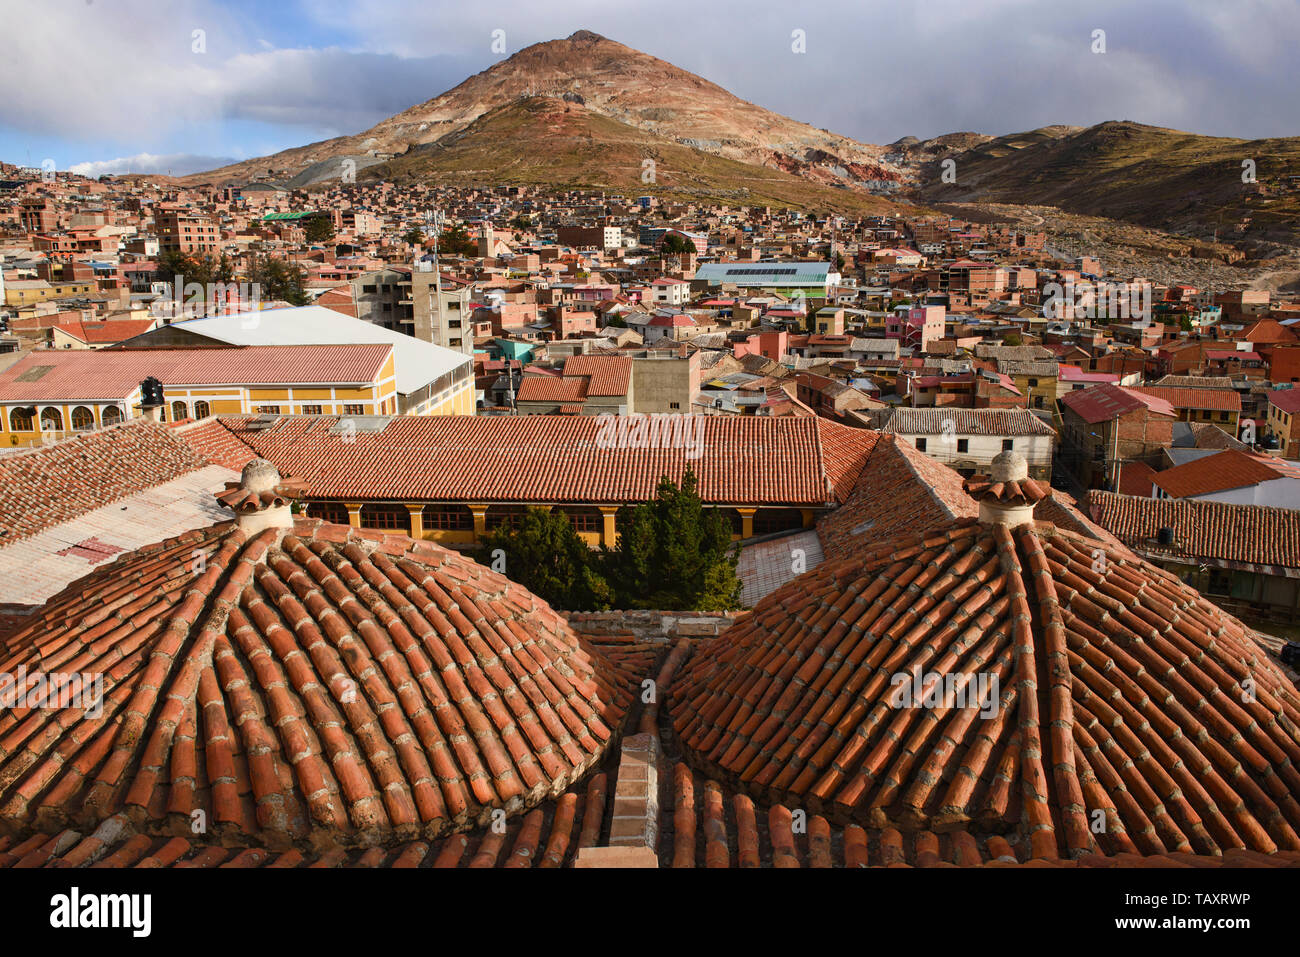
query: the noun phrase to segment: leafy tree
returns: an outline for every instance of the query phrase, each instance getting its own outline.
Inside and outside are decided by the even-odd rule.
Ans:
[[[1008,346],[1020,346],[1022,343],[1022,338],[1018,335],[1013,333],[1003,336],[1002,340],[1002,344]]]
[[[835,254],[835,258],[836,272],[843,273],[846,263],[845,257],[843,256],[842,252],[837,251]]]
[[[322,243],[327,242],[333,238],[336,233],[332,219],[328,216],[316,216],[308,219],[304,228],[305,240],[310,243]]]
[[[620,315],[608,315],[605,321],[605,326],[613,326],[623,328],[627,328],[627,323]]]
[[[258,285],[260,297],[265,301],[282,300],[295,305],[307,305],[311,300],[304,288],[306,277],[305,271],[301,266],[271,255],[253,256],[249,269],[249,281]]]
[[[413,227],[401,236],[403,241],[413,246],[420,246],[424,241],[424,235],[422,231],[419,227]]]
[[[476,257],[478,253],[477,242],[469,236],[463,225],[458,224],[446,229],[439,238],[439,253],[441,254],[471,258]]]
[[[697,247],[689,239],[677,233],[668,233],[662,238],[661,251],[666,254],[679,254],[695,252]]]
[[[510,221],[509,225],[516,230],[526,230],[531,228],[533,224],[530,216],[520,214]]]
[[[738,555],[731,541],[730,527],[718,509],[705,509],[697,490],[698,482],[693,470],[688,470],[679,486],[666,476],[660,479],[653,502],[634,507],[614,549],[605,553],[607,577],[614,581],[620,608],[724,610],[740,607],[741,584],[736,574]]]
[[[508,577],[524,586],[556,608],[573,611],[604,610],[611,607],[613,593],[598,568],[598,556],[580,538],[564,513],[529,506],[517,521],[501,525],[485,538],[484,544],[489,553],[500,548],[505,554],[505,570]]]

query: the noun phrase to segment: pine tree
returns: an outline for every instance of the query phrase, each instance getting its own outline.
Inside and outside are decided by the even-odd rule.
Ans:
[[[505,574],[558,609],[574,611],[604,610],[612,606],[613,592],[597,567],[597,557],[577,534],[566,515],[546,509],[530,507],[518,519],[500,526],[486,537],[484,544],[489,556],[497,549],[503,550],[505,558]]]

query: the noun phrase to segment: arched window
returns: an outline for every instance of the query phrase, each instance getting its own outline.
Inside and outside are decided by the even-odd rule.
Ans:
[[[188,417],[188,411],[187,404],[183,401],[174,401],[172,404],[172,420],[176,422],[180,422]]]
[[[22,431],[33,431],[33,418],[29,409],[20,407],[12,410],[10,414],[10,429],[15,432]]]
[[[110,406],[103,409],[101,415],[102,423],[106,426],[118,424],[122,421],[122,412],[117,406]]]
[[[466,531],[474,528],[472,511],[466,505],[444,504],[429,504],[424,506],[422,514],[422,527],[427,530],[443,530]]]
[[[207,401],[201,400],[195,401],[194,412],[195,419],[203,419],[210,416],[210,405]]]
[[[41,431],[63,431],[63,421],[60,409],[50,407],[43,410],[40,415],[41,423]]]
[[[410,531],[410,514],[404,505],[397,503],[376,503],[364,505],[361,510],[360,517],[361,528]]]
[[[328,523],[340,525],[349,525],[349,518],[347,509],[342,503],[332,502],[314,502],[308,504],[306,514],[311,518],[316,518]]]
[[[73,409],[71,417],[73,431],[88,431],[94,429],[94,416],[91,410],[84,406],[78,406]]]

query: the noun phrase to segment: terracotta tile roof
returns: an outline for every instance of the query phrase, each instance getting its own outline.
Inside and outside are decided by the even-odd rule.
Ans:
[[[794,808],[781,804],[764,806],[679,762],[672,768],[672,806],[664,816],[674,824],[660,836],[659,859],[675,868],[813,868],[914,867],[918,868],[1042,866],[1093,868],[1130,867],[1300,867],[1300,852],[1263,853],[1231,848],[1222,857],[1173,851],[1148,857],[1129,853],[1084,855],[1076,859],[1035,856],[1028,842],[997,834],[976,835],[967,830],[938,833],[932,830],[909,831],[891,827],[880,829],[838,825],[819,814],[807,815],[805,829],[794,828]]]
[[[173,432],[207,461],[239,472],[249,462],[258,456],[253,450],[234,436],[230,431],[213,418],[173,425]]]
[[[1059,401],[1092,424],[1114,419],[1146,406],[1152,413],[1175,417],[1177,412],[1167,399],[1108,383],[1066,393]]]
[[[58,328],[88,344],[99,345],[117,343],[149,331],[157,321],[153,319],[132,320],[122,319],[96,322],[80,320],[70,320],[59,323]]]
[[[201,809],[215,838],[278,847],[424,840],[486,824],[496,808],[513,816],[563,792],[604,756],[630,703],[629,676],[576,635],[558,614],[518,585],[451,551],[398,536],[302,520],[289,530],[270,528],[249,537],[232,523],[180,535],[105,564],[49,601],[25,627],[5,639],[0,673],[103,673],[103,715],[74,708],[11,709],[0,715],[0,817],[5,829],[86,827],[123,812],[144,832],[159,836]]]
[[[997,833],[1024,849],[1022,856],[1049,860],[1104,855],[1219,854],[1237,848],[1264,853],[1300,851],[1300,732],[1300,694],[1241,625],[1170,574],[1112,548],[1043,523],[1010,527],[964,520],[922,535],[899,536],[853,557],[824,564],[766,597],[744,621],[698,646],[668,691],[668,707],[689,764],[756,799],[803,809],[836,823],[912,831]],[[956,688],[988,695],[979,701],[948,696]],[[915,682],[924,686],[919,700],[909,700]]]
[[[253,346],[224,348],[137,350],[85,350],[34,352],[0,373],[0,401],[15,401],[120,399],[132,393],[143,379],[153,375],[165,385],[294,384],[354,385],[372,383],[378,376],[393,347],[387,343],[354,345]]]
[[[1137,461],[1131,461],[1120,464],[1119,491],[1123,494],[1151,498],[1153,480],[1158,473],[1150,466],[1143,462]]]
[[[1292,388],[1269,391],[1268,398],[1270,404],[1289,414],[1300,412],[1300,389]]]
[[[1183,388],[1160,386],[1134,387],[1133,391],[1165,400],[1176,409],[1186,409],[1241,412],[1241,399],[1239,394],[1232,390],[1205,388]]]
[[[1023,409],[910,408],[899,407],[889,412],[880,430],[892,433],[940,435],[951,429],[955,429],[955,434],[992,435],[1055,435],[1054,430],[1031,412]]]
[[[274,426],[258,431],[247,428],[252,417],[220,417],[220,421],[258,454],[275,462],[282,472],[307,480],[309,497],[335,499],[390,499],[411,501],[618,502],[650,500],[662,475],[680,482],[688,466],[694,469],[703,499],[710,503],[771,503],[812,507],[843,501],[850,492],[879,434],[814,418],[703,416],[702,454],[689,460],[686,448],[597,448],[596,441],[602,425],[594,416],[397,416],[378,432],[358,431],[350,442],[334,432],[338,417],[285,416]]]
[[[816,527],[827,559],[838,559],[856,554],[863,548],[909,530],[919,532],[957,519],[974,517],[978,512],[977,504],[963,490],[963,479],[958,473],[915,449],[910,443],[893,435],[881,435],[852,493],[842,506],[821,518]]]
[[[1166,499],[1146,499],[1095,490],[1088,494],[1086,503],[1092,519],[1131,547],[1145,553],[1157,553],[1158,530],[1164,526],[1173,530],[1175,545],[1168,549],[1171,558],[1181,555],[1191,559],[1212,559],[1254,565],[1270,565],[1300,570],[1300,510],[1231,504],[1208,500]]]
[[[438,839],[404,841],[387,846],[275,849],[223,845],[190,835],[171,837],[138,832],[125,814],[115,815],[96,826],[23,836],[0,836],[0,868],[319,868],[382,867],[405,868],[555,868],[569,866],[580,849],[596,845],[605,813],[607,782],[605,773],[597,773],[555,799],[504,822],[503,830],[482,829],[469,833],[456,833]]]
[[[55,444],[0,456],[0,486],[5,492],[0,498],[0,545],[6,545],[133,494],[153,487],[209,465],[209,460],[166,427],[136,419],[121,425],[76,435]]]
[[[1260,483],[1286,477],[1296,478],[1295,468],[1269,458],[1236,450],[1224,450],[1154,474],[1150,480],[1172,498],[1187,498],[1256,485]]]
[[[589,376],[590,380],[587,386],[587,394],[593,396],[625,396],[629,391],[634,360],[627,356],[575,355],[566,360],[564,368],[564,376]]]
[[[583,377],[572,377],[558,378],[547,376],[525,376],[521,381],[516,397],[518,401],[571,402],[580,402],[587,396],[587,379]]]

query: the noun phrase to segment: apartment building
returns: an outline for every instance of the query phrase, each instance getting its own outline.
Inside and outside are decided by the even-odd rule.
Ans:
[[[212,253],[218,249],[220,235],[217,224],[208,216],[177,204],[161,204],[154,209],[154,222],[161,252]]]

